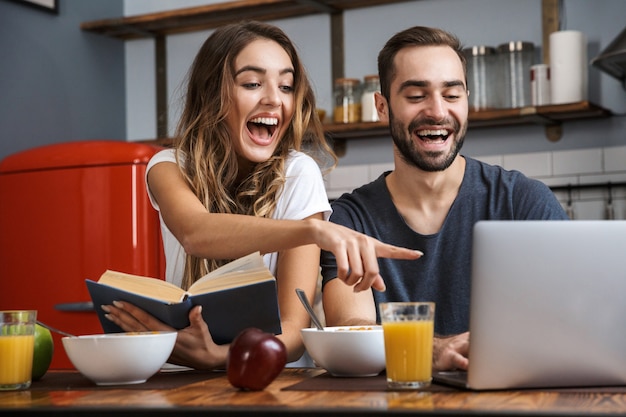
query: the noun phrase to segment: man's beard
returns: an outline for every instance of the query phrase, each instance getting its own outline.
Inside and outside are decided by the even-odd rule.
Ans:
[[[416,147],[412,139],[413,133],[419,126],[426,125],[431,126],[435,125],[444,126],[441,122],[428,118],[424,118],[413,120],[409,125],[406,131],[400,122],[396,122],[392,112],[389,109],[390,126],[392,138],[403,160],[407,163],[427,172],[443,171],[450,166],[462,148],[467,128],[467,124],[460,126],[457,120],[453,119],[444,125],[452,125],[454,132],[454,145],[448,154],[441,152],[428,152],[420,153]]]

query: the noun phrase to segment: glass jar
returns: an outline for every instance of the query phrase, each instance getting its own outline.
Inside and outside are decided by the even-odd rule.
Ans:
[[[359,79],[347,78],[340,78],[335,80],[334,87],[334,110],[333,121],[336,123],[355,123],[360,121],[361,117],[361,87]]]
[[[515,41],[498,45],[498,52],[501,69],[501,75],[503,83],[498,90],[502,92],[502,108],[519,108],[531,105],[530,72],[531,67],[534,63],[534,46],[532,42]]]
[[[497,97],[495,93],[497,74],[498,70],[496,48],[487,46],[473,46],[463,50],[467,63],[467,87],[469,91],[468,103],[470,111],[476,111],[493,109],[498,107]]]
[[[375,122],[379,121],[378,113],[375,106],[374,92],[380,92],[380,81],[378,75],[368,75],[364,77],[364,82],[363,91],[361,99],[361,122]]]

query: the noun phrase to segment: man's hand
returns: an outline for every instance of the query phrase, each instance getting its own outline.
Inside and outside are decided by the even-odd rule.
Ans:
[[[467,370],[469,363],[468,355],[469,353],[469,331],[458,335],[443,337],[435,337],[433,343],[433,370],[438,371],[444,371],[458,369],[463,370]]]

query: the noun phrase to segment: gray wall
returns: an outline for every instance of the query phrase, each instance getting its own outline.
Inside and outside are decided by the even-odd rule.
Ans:
[[[542,39],[541,16],[541,0],[422,0],[412,2],[359,10],[350,13],[346,22],[346,44],[350,50],[346,63],[346,73],[357,75],[366,74],[358,72],[363,63],[370,62],[368,71],[376,70],[373,58],[386,39],[399,30],[412,25],[438,26],[457,34],[465,45],[496,45],[512,40],[526,40],[534,43],[537,50],[537,59],[541,61]],[[472,156],[552,151],[626,145],[626,92],[617,80],[601,72],[594,67],[589,67],[589,100],[610,110],[618,116],[607,119],[593,119],[568,122],[563,124],[563,138],[557,142],[547,141],[543,127],[536,126],[478,129],[469,129],[462,153]],[[614,39],[626,25],[626,0],[562,0],[562,30],[580,30],[588,37],[588,58],[594,57]],[[346,155],[339,164],[345,165],[392,161],[390,138],[349,141]],[[381,19],[383,8],[386,16]]]
[[[523,40],[535,43],[538,63],[542,53],[541,0],[417,0],[347,11],[344,15],[345,39],[345,76],[360,78],[376,71],[376,56],[386,40],[396,32],[412,25],[423,25],[440,27],[457,34],[465,45],[497,45],[513,40]],[[615,116],[608,119],[574,120],[563,125],[563,138],[557,142],[547,141],[543,127],[531,125],[502,128],[470,129],[463,151],[464,155],[479,156],[605,147],[626,145],[626,92],[617,80],[589,66],[589,100],[614,112]],[[154,92],[154,48],[151,40],[126,41],[127,113],[127,140],[135,140],[155,137]],[[331,112],[330,26],[329,17],[324,15],[272,21],[284,30],[296,44],[314,85],[319,106]],[[588,37],[588,59],[595,56],[613,40],[626,24],[626,0],[563,0],[562,29],[583,31]],[[184,76],[198,50],[210,31],[168,36],[167,40],[169,127],[172,132],[178,118],[184,87]],[[340,161],[340,166],[393,162],[391,138],[382,137],[348,141],[347,153]],[[219,0],[125,0],[125,14],[130,15],[223,1]]]
[[[125,106],[124,43],[116,39],[81,31],[80,22],[124,15],[123,0],[59,0],[59,14],[54,14],[13,1],[0,0],[0,159],[15,152],[46,144],[89,139],[108,139],[125,140],[126,129],[125,116]]]
[[[155,138],[154,65],[152,40],[124,41],[81,31],[80,22],[215,2],[215,0],[60,0],[60,15],[54,15],[7,0],[0,1],[0,158],[17,151],[49,143],[102,138],[127,140]],[[376,54],[387,38],[397,31],[414,24],[437,26],[457,33],[466,45],[482,44],[495,45],[511,40],[530,40],[541,49],[541,0],[421,0],[351,11],[345,13],[346,49],[346,76],[360,77],[376,71]],[[616,116],[609,119],[571,121],[564,124],[562,139],[557,143],[546,140],[542,126],[529,126],[469,130],[464,150],[465,155],[487,155],[617,146],[626,144],[626,92],[615,79],[590,66],[589,73],[589,100],[614,112]],[[329,110],[331,97],[329,19],[324,15],[275,21],[294,39],[312,78],[320,106]],[[607,46],[626,24],[626,0],[564,0],[564,29],[582,30],[589,37],[589,59]],[[175,126],[182,92],[182,80],[195,54],[209,32],[168,36],[168,84],[170,111],[170,130]],[[341,159],[340,165],[392,162],[391,139],[384,137],[349,141],[347,155]]]

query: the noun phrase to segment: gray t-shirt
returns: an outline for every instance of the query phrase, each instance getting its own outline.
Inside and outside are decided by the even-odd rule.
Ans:
[[[333,213],[329,221],[343,225],[393,245],[421,250],[424,254],[422,258],[410,261],[379,258],[380,271],[387,288],[385,292],[373,291],[376,304],[387,301],[432,301],[436,302],[435,333],[442,335],[456,334],[469,330],[469,314],[472,236],[474,224],[480,220],[545,220],[550,219],[567,220],[567,215],[550,189],[540,181],[528,178],[518,171],[509,171],[466,157],[466,167],[464,176],[459,192],[439,232],[431,235],[422,235],[414,231],[407,225],[394,206],[385,182],[386,172],[374,181],[340,197],[332,203]],[[333,253],[322,251],[322,267],[323,285],[336,277],[336,262]]]

